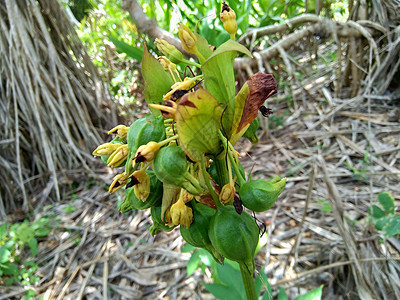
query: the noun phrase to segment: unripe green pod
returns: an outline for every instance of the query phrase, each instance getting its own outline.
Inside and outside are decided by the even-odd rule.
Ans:
[[[155,206],[160,206],[162,198],[162,183],[158,180],[153,171],[149,170],[146,170],[146,174],[150,177],[150,193],[145,202],[142,201],[137,198],[134,192],[134,188],[129,188],[126,196],[124,202],[127,200],[129,201],[133,209],[146,209]]]
[[[129,149],[129,153],[131,156],[136,154],[137,149],[142,145],[144,145],[151,141],[159,142],[165,139],[166,137],[164,122],[164,118],[161,116],[156,117],[152,116],[146,116],[135,121],[129,128],[127,135],[127,142]]]
[[[218,208],[216,213],[212,219],[208,232],[211,242],[215,249],[225,257],[234,261],[245,264],[249,267],[251,271],[254,271],[254,257],[259,238],[259,229],[253,218],[248,213],[243,212],[239,215],[233,206],[229,205]]]
[[[216,210],[206,205],[199,203],[194,203],[193,208],[193,221],[188,228],[181,226],[180,231],[183,239],[189,244],[195,247],[203,248],[209,251],[210,253],[218,263],[223,263],[223,258],[221,254],[212,246],[210,239],[208,235],[209,226],[212,218],[215,214]]]
[[[262,212],[267,210],[271,208],[281,193],[284,189],[286,184],[286,178],[282,179],[278,176],[270,181],[266,181],[262,179],[256,180],[252,180],[243,184],[239,191],[239,195],[243,205],[249,209],[258,212]]]
[[[158,179],[164,183],[173,185],[181,187],[185,189],[190,193],[194,195],[198,195],[199,193],[198,183],[195,178],[188,173],[187,168],[188,168],[186,159],[186,155],[183,149],[179,146],[172,145],[160,149],[154,158],[152,167]]]
[[[154,236],[160,232],[162,231],[169,232],[173,230],[176,226],[170,227],[164,223],[161,219],[161,206],[154,206],[150,208],[151,214],[151,218],[153,222],[153,224],[149,229],[149,230],[153,237]]]

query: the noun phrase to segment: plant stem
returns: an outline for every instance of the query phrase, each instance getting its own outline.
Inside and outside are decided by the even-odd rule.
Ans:
[[[212,186],[211,186],[209,178],[208,179],[205,163],[205,159],[203,155],[201,157],[201,167],[205,183],[212,197],[217,208],[220,208],[222,205],[219,200]]]
[[[247,265],[243,263],[239,263],[240,270],[245,289],[247,300],[257,300],[257,295],[255,286],[255,282],[253,278],[253,272],[249,269]]]

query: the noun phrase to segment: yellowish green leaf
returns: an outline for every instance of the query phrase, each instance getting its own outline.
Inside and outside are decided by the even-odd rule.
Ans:
[[[201,88],[193,93],[186,94],[179,102],[176,113],[176,123],[180,141],[183,148],[190,159],[194,161],[200,161],[203,154],[217,154],[220,150],[219,130],[221,118],[223,110],[217,100],[208,92]]]

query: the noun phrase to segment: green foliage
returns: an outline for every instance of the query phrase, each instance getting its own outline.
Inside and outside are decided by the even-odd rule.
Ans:
[[[189,277],[196,269],[200,269],[204,275],[207,266],[211,270],[213,281],[213,283],[201,283],[205,288],[218,299],[225,300],[235,299],[240,300],[246,300],[246,295],[244,291],[244,287],[239,268],[239,266],[236,262],[226,259],[223,265],[217,264],[209,252],[204,249],[198,249],[188,244],[187,244],[182,248],[182,252],[193,252],[187,264],[187,273]],[[262,294],[262,300],[272,300],[272,289],[262,268],[255,280],[256,289],[259,300]],[[295,300],[317,300],[321,299],[323,286],[321,286],[295,298]],[[277,299],[282,300],[288,299],[285,291],[283,287],[280,287]]]
[[[39,266],[34,262],[24,258],[29,252],[31,257],[36,256],[38,249],[38,238],[47,236],[51,232],[50,222],[50,218],[43,217],[33,223],[29,223],[26,219],[23,223],[10,224],[6,223],[0,226],[0,282],[3,281],[7,285],[11,285],[16,281],[24,285],[36,283],[40,278],[34,275]]]
[[[393,197],[387,192],[381,192],[378,196],[378,201],[382,208],[376,205],[372,205],[372,206],[369,212],[372,218],[372,222],[373,222],[377,230],[381,230],[385,232],[385,237],[391,237],[400,234],[400,214],[396,213],[395,202]]]
[[[331,213],[332,212],[332,208],[330,204],[327,200],[321,199],[322,200],[318,200],[316,203],[321,206],[320,209],[323,212]]]

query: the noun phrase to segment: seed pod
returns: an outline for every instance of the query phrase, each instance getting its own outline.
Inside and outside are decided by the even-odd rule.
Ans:
[[[154,172],[159,180],[164,183],[173,185],[181,187],[188,191],[190,194],[197,195],[201,192],[199,189],[199,184],[195,178],[188,173],[187,168],[188,168],[185,153],[181,147],[173,145],[161,148],[155,157],[153,161],[153,168]]]
[[[258,212],[262,212],[267,210],[271,208],[281,193],[284,189],[286,184],[286,178],[282,179],[278,176],[270,181],[266,181],[262,179],[256,180],[252,180],[243,184],[239,191],[240,200],[242,201],[243,205],[251,210]]]
[[[212,217],[208,233],[212,244],[217,251],[227,258],[247,265],[251,271],[254,271],[254,254],[259,238],[259,229],[253,218],[248,213],[244,212],[239,215],[233,206],[230,205],[218,208],[217,213]]]
[[[183,239],[189,244],[195,247],[203,248],[209,251],[210,253],[218,263],[223,263],[223,257],[212,245],[208,233],[210,222],[212,218],[216,212],[216,210],[206,205],[199,203],[195,203],[193,206],[193,221],[189,228],[181,226],[180,231]]]
[[[151,218],[153,222],[153,224],[149,229],[150,233],[154,236],[160,232],[162,231],[169,232],[173,230],[176,226],[171,227],[167,225],[162,221],[161,214],[161,206],[154,206],[150,208],[151,214]]]
[[[138,199],[136,196],[133,188],[129,188],[126,196],[124,202],[127,200],[129,201],[133,209],[146,209],[154,206],[161,205],[162,193],[162,183],[158,180],[153,171],[149,170],[145,170],[150,179],[150,193],[147,198],[144,202]]]

